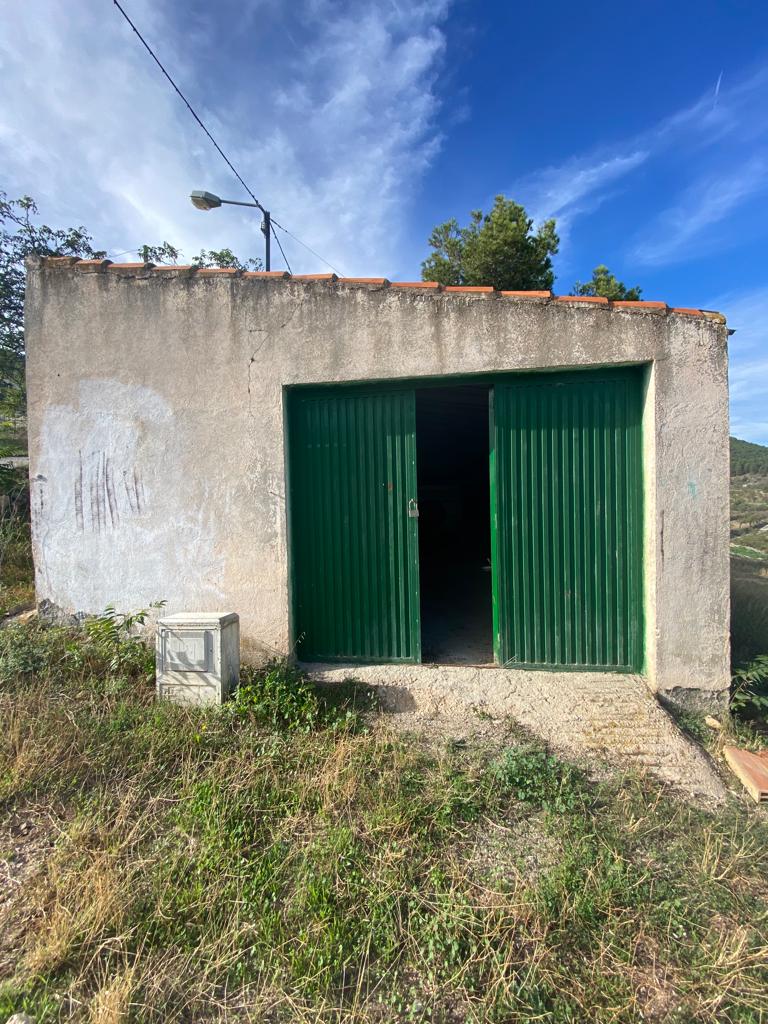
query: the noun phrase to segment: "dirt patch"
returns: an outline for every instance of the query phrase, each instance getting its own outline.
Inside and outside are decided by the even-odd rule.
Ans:
[[[0,826],[0,979],[8,979],[13,975],[36,913],[36,907],[30,895],[34,881],[44,869],[60,831],[63,819],[49,811],[32,805],[12,810]]]
[[[650,967],[634,972],[635,994],[638,1007],[642,1015],[641,1019],[653,1022],[661,1022],[670,1020],[673,1012],[678,1008],[680,1001],[679,995],[663,970],[658,967]]]
[[[563,848],[556,838],[547,832],[541,815],[531,815],[527,817],[511,818],[504,822],[496,822],[484,818],[475,836],[474,845],[468,852],[467,867],[471,877],[480,884],[495,885],[510,885],[521,879],[530,885],[534,883],[556,864]]]
[[[370,665],[347,667],[307,666],[312,677],[327,684],[357,682],[374,689],[382,709],[390,714],[395,727],[434,737],[503,742],[504,734],[521,727],[537,737],[556,753],[579,763],[585,760],[598,771],[603,765],[649,773],[682,793],[714,807],[725,802],[728,792],[706,753],[683,734],[640,677],[607,673],[564,673],[555,688],[543,684],[542,673],[523,670],[423,665]]]

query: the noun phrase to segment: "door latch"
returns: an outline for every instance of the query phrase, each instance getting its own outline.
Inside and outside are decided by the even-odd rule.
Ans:
[[[419,513],[418,504],[416,499],[411,498],[408,503],[408,516],[411,518],[419,518]]]

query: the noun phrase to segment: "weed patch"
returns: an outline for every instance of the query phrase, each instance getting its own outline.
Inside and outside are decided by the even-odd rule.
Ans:
[[[748,664],[736,670],[732,676],[731,699],[731,709],[734,714],[747,720],[754,719],[768,721],[768,655],[761,655]]]
[[[534,745],[507,751],[494,767],[493,772],[495,780],[501,791],[532,807],[559,813],[571,811],[582,806],[587,799],[587,789],[583,775],[576,767],[560,760]]]
[[[29,803],[60,807],[57,828],[34,872],[27,863],[2,912],[19,937],[15,955],[0,972],[0,1012],[27,1011],[40,1021],[171,1021],[444,1022],[697,1020],[755,1023],[768,1012],[768,831],[760,815],[734,807],[715,817],[667,797],[643,778],[598,783],[524,739],[499,756],[468,748],[431,749],[392,733],[359,705],[369,699],[352,686],[336,700],[285,664],[245,673],[238,697],[225,708],[186,708],[155,702],[144,659],[120,624],[116,630],[84,631],[28,626],[0,631],[0,798],[6,817]],[[547,849],[527,870],[534,847]],[[6,871],[14,878],[14,857],[8,853]]]
[[[362,724],[360,711],[371,710],[373,699],[369,691],[352,683],[334,690],[320,688],[301,670],[286,660],[278,659],[261,668],[244,667],[232,711],[236,716],[280,730],[308,732],[321,728],[341,728],[347,730],[359,728]]]

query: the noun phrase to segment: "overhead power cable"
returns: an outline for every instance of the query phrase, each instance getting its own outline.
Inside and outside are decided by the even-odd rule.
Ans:
[[[246,183],[233,164],[219,145],[200,117],[175,82],[119,2],[115,0],[113,2],[156,64],[222,158],[256,205],[264,213],[268,212]],[[343,276],[324,258],[294,234],[277,222],[271,222],[301,245],[337,274]],[[274,235],[290,273],[290,267],[277,235],[273,230]]]
[[[326,260],[318,253],[291,232],[286,228],[272,218],[272,223],[277,227],[296,241],[327,266],[340,277],[345,276]]]
[[[288,271],[292,274],[291,268],[286,256],[279,238],[275,230],[274,224],[272,222],[270,217],[270,226],[273,235],[282,255],[283,259],[286,264]]]
[[[256,204],[264,212],[264,208],[240,175],[234,166],[218,144],[194,109],[186,98],[125,11],[118,0],[113,0],[113,2],[130,26],[172,87],[185,104],[195,120]]]

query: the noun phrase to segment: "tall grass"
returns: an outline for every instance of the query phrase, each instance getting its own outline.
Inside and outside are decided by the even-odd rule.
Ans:
[[[373,712],[361,717],[351,701],[333,707],[307,680],[278,666],[249,675],[240,700],[222,709],[194,710],[156,703],[140,650],[116,661],[91,636],[37,626],[0,631],[0,799],[6,814],[39,822],[42,808],[52,849],[14,894],[0,938],[22,925],[0,992],[0,1014],[26,1009],[41,1021],[477,1021],[762,1021],[768,1012],[768,829],[764,820],[735,806],[716,816],[675,800],[645,780],[629,777],[599,784],[528,743],[501,752],[448,746],[440,752],[393,733]]]
[[[10,469],[0,465],[0,617],[32,604],[34,600],[33,569],[29,514],[29,490],[26,470]],[[0,445],[0,456],[8,454],[8,449]]]

